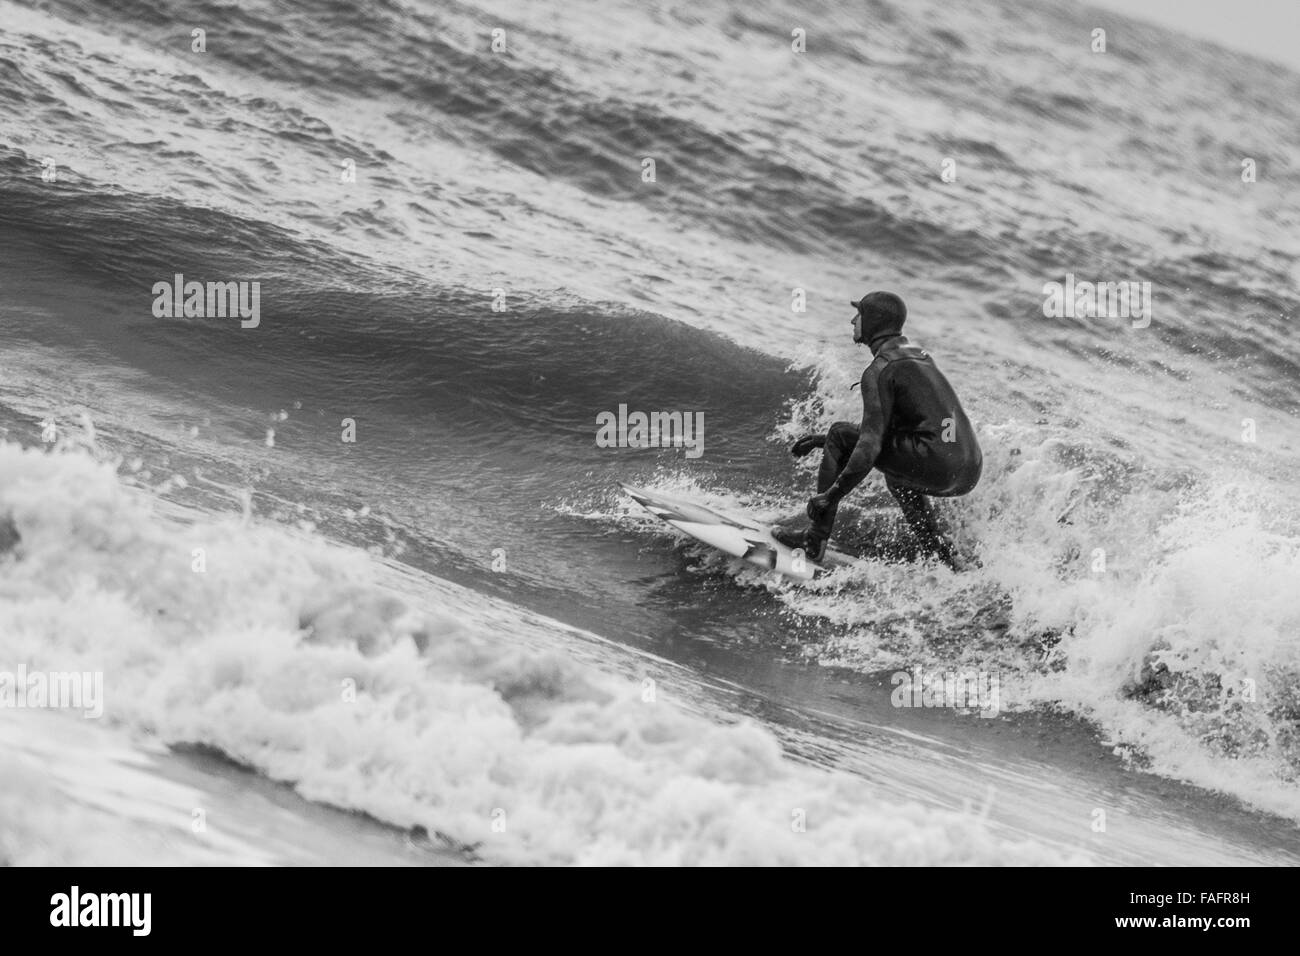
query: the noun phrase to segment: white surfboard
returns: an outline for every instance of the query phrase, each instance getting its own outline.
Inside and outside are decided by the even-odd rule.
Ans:
[[[688,535],[725,553],[745,560],[761,568],[798,580],[811,580],[817,572],[855,563],[857,559],[828,547],[820,562],[814,562],[773,538],[769,527],[746,517],[730,515],[679,497],[622,484],[623,489],[638,503],[655,516]]]

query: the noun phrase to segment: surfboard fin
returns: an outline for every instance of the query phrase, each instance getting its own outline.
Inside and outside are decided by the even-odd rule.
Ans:
[[[774,571],[777,566],[777,553],[770,547],[763,543],[753,542],[742,557],[749,562]]]

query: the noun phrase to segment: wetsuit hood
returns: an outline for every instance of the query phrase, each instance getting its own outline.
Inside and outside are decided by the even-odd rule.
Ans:
[[[900,297],[890,292],[876,291],[864,295],[860,300],[851,302],[861,315],[861,328],[859,342],[870,346],[886,337],[901,334],[907,314],[906,305]]]

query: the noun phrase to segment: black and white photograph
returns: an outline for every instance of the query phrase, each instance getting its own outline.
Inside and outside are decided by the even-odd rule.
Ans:
[[[112,868],[336,868],[409,870],[518,867],[794,867],[1176,869],[1084,908],[1116,938],[1150,925],[1238,933],[1252,925],[1246,884],[1181,876],[1300,864],[1300,11],[1293,0],[237,0],[0,0],[0,863],[63,888],[24,921],[149,935],[147,899],[109,900]]]

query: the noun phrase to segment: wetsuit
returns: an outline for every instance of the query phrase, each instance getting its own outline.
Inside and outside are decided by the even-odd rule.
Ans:
[[[949,497],[965,495],[977,485],[982,471],[982,455],[973,428],[949,382],[925,350],[911,344],[900,334],[881,339],[874,359],[862,375],[863,420],[859,427],[847,422],[835,422],[826,436],[818,479],[818,494],[833,490],[830,506],[823,510],[808,533],[810,539],[828,540],[833,527],[839,498],[858,485],[873,467],[884,475],[886,483],[925,551],[952,564],[951,547],[940,531],[926,496]]]

